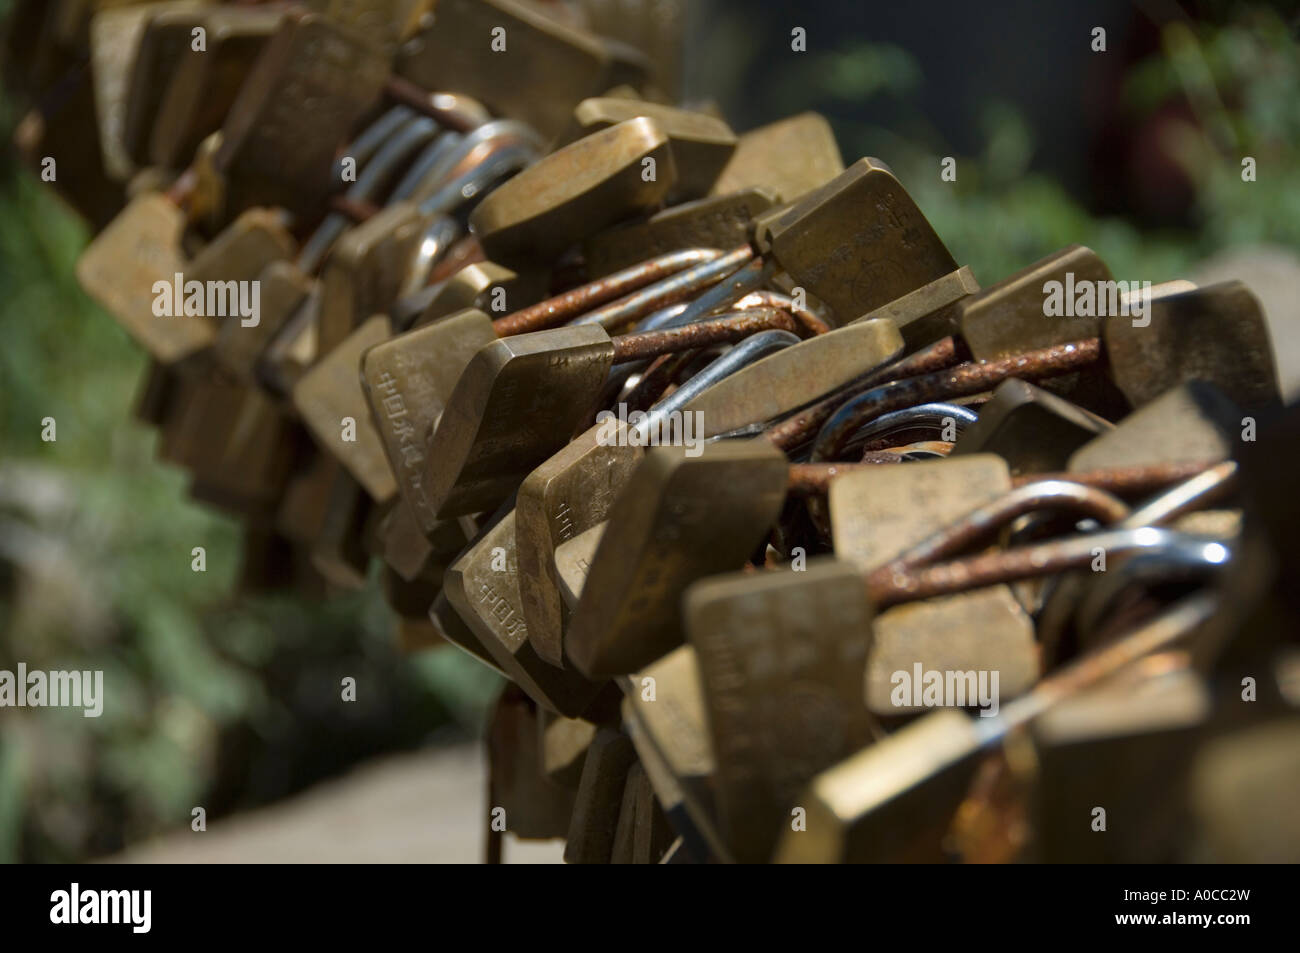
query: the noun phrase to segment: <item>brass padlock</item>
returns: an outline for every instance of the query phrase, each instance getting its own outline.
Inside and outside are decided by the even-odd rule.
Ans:
[[[733,249],[747,241],[749,227],[754,216],[770,208],[774,201],[770,192],[756,187],[745,190],[675,205],[656,213],[644,222],[616,227],[602,231],[586,239],[583,244],[587,275],[594,277],[604,276],[651,257],[686,248]]]
[[[427,473],[426,442],[462,372],[479,347],[495,339],[489,319],[480,311],[469,309],[416,329],[374,344],[362,354],[360,362],[361,379],[370,413],[404,500],[424,533],[431,536],[437,532],[440,522],[426,486]]]
[[[772,255],[796,282],[829,306],[842,323],[861,316],[957,269],[957,264],[891,171],[881,161],[864,157],[770,224],[769,238]]]
[[[1090,440],[1113,429],[1108,421],[1032,384],[1012,379],[998,385],[991,400],[981,406],[978,420],[963,432],[953,446],[952,456],[976,453],[994,453],[1006,460],[1013,475],[1061,470],[1065,468],[1072,453]]]
[[[611,859],[623,792],[629,770],[636,761],[636,753],[627,735],[613,728],[601,728],[589,745],[575,799],[563,858],[569,863],[608,863]]]
[[[588,675],[628,674],[680,644],[683,638],[676,606],[684,589],[697,578],[739,567],[767,534],[784,500],[787,466],[782,454],[761,441],[732,441],[712,444],[697,458],[681,447],[652,446],[616,500],[564,641],[568,656]]]
[[[677,177],[669,136],[650,119],[634,118],[594,133],[552,153],[503,185],[482,201],[470,216],[470,224],[490,258],[506,265],[547,263],[588,234],[659,204],[673,187]]]
[[[713,187],[713,195],[727,194],[754,187],[770,189],[779,201],[794,202],[811,190],[823,185],[844,171],[842,159],[828,120],[816,113],[808,112],[781,120],[740,135],[734,153]]]
[[[330,192],[333,154],[360,117],[377,102],[388,70],[383,52],[361,36],[318,15],[290,9],[245,80],[223,126],[222,142],[214,164],[227,179],[226,214],[231,216],[252,205],[280,205],[296,215],[307,215]]]
[[[688,636],[698,658],[716,767],[715,784],[723,830],[735,858],[743,863],[767,861],[799,790],[818,773],[869,742],[871,720],[862,701],[868,630],[860,623],[869,615],[860,576],[847,564],[830,561],[824,564],[812,563],[803,571],[743,574],[702,581],[687,591],[683,608]]]
[[[399,51],[396,72],[426,89],[455,89],[480,101],[494,113],[526,121],[549,140],[563,132],[577,103],[625,81],[629,64],[635,78],[643,73],[595,34],[561,23],[533,6],[511,0],[442,0],[438,5],[435,22],[419,32]]]
[[[678,176],[673,194],[680,199],[696,199],[707,195],[735,151],[737,138],[728,125],[719,118],[706,114],[659,104],[624,98],[592,98],[581,101],[574,110],[572,130],[565,141],[571,141],[637,117],[649,117],[668,136]]]
[[[150,163],[167,168],[182,168],[187,165],[203,140],[210,134],[220,130],[244,80],[277,27],[284,11],[275,7],[259,8],[237,7],[201,9],[193,27],[203,31],[203,45],[197,49],[192,35],[186,35],[178,57],[165,75],[153,77],[163,89],[152,118],[140,141]]]
[[[529,640],[543,659],[554,665],[563,665],[562,635],[565,615],[554,554],[561,544],[605,520],[614,502],[642,457],[642,448],[621,441],[601,441],[605,426],[597,425],[573,440],[525,478],[516,497],[516,539],[520,570],[519,587]]]
[[[382,440],[367,406],[358,369],[363,353],[389,338],[390,330],[388,317],[381,314],[373,317],[314,365],[293,387],[293,404],[321,447],[339,459],[375,502],[384,504],[397,493],[397,484]]]
[[[571,668],[562,669],[551,665],[539,657],[528,641],[526,626],[520,608],[514,540],[514,511],[510,509],[496,515],[446,572],[443,594],[499,667],[537,703],[561,714],[572,717],[580,715],[601,690],[602,683],[589,680]]]

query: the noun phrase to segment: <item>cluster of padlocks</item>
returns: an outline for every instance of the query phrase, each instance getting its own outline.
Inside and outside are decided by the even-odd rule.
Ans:
[[[1298,724],[1292,583],[1300,573],[1291,472],[1300,422],[1281,411],[1272,348],[1258,301],[1243,284],[1121,283],[1088,247],[1068,246],[987,287],[956,261],[886,164],[868,157],[845,166],[826,120],[808,112],[738,135],[708,104],[672,105],[674,5],[461,0],[263,4],[73,2],[19,3],[10,39],[12,77],[36,102],[18,141],[34,165],[56,158],[54,184],[98,231],[77,269],[82,285],[152,356],[137,413],[160,431],[159,456],[191,473],[191,494],[244,520],[248,586],[363,587],[376,562],[406,646],[453,643],[510,679],[491,719],[488,839],[565,837],[571,862],[1294,859]]]

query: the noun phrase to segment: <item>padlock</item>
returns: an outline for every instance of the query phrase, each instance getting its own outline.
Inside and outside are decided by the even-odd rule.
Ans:
[[[216,328],[210,318],[185,313],[183,299],[180,313],[159,313],[154,309],[160,298],[156,285],[163,283],[164,304],[176,297],[173,284],[186,268],[181,251],[181,235],[186,225],[184,212],[169,198],[159,193],[147,193],[133,200],[90,244],[77,263],[77,278],[83,289],[109,311],[152,357],[168,367],[203,360],[216,338]]]
[[[321,349],[328,352],[350,335],[359,323],[378,313],[387,313],[400,293],[419,243],[431,221],[413,204],[401,202],[389,206],[345,233],[334,246],[322,271],[322,291],[319,327]]]
[[[133,67],[140,45],[141,36],[153,15],[166,7],[180,9],[182,5],[174,3],[133,5],[121,8],[100,9],[91,17],[89,35],[95,106],[104,171],[112,179],[119,182],[128,180],[134,174],[136,163],[128,153],[124,139],[125,120]]]
[[[609,863],[612,853],[624,787],[629,770],[636,761],[636,753],[627,735],[613,728],[601,728],[589,744],[573,807],[564,854],[567,863]]]
[[[1174,645],[1215,614],[1216,603],[1212,596],[1204,594],[1187,598],[1094,655],[1061,670],[991,719],[981,721],[954,710],[933,711],[817,776],[796,800],[806,811],[804,828],[784,831],[773,857],[779,863],[854,863],[910,860],[935,861],[947,859],[944,841],[952,819],[978,767],[980,753],[1025,726],[1062,699],[1095,684],[1146,655]]]
[[[1300,719],[1290,713],[1214,737],[1196,752],[1190,768],[1190,807],[1195,841],[1190,858],[1196,862],[1233,863],[1295,863],[1300,856],[1300,836],[1291,797],[1300,767],[1296,755],[1300,748]]]
[[[563,665],[562,633],[565,615],[554,556],[560,545],[606,519],[616,498],[642,458],[642,448],[617,440],[600,440],[606,428],[598,425],[583,433],[530,473],[521,483],[516,500],[516,540],[520,570],[519,588],[529,639],[540,656],[553,665]]]
[[[548,262],[589,233],[656,206],[675,185],[677,176],[669,136],[650,119],[635,118],[593,133],[547,156],[485,198],[470,216],[470,224],[491,259],[506,265]]]
[[[150,140],[161,105],[171,89],[171,79],[192,46],[194,31],[204,25],[204,10],[197,4],[173,8],[168,4],[150,13],[140,35],[125,99],[125,111],[122,133],[123,144],[129,157],[139,165],[151,164]]]
[[[1122,419],[1118,424],[1079,447],[1069,458],[1067,466],[1070,471],[1096,470],[1106,467],[1162,462],[1215,462],[1231,457],[1244,423],[1240,410],[1212,384],[1193,381],[1173,388]]]
[[[958,303],[981,290],[969,266],[963,267],[933,280],[850,322],[887,318],[894,321],[902,333],[909,353],[931,344],[945,337],[960,334]]]
[[[887,167],[878,160],[862,158],[770,224],[769,238],[772,255],[797,283],[826,304],[841,322],[849,321],[955,271],[958,266],[908,194]]]
[[[685,644],[639,672],[620,680],[624,689],[623,722],[670,826],[686,840],[688,853],[698,862],[732,859],[719,830],[712,779],[715,768],[710,742],[698,667],[693,648]]]
[[[587,31],[560,23],[533,6],[511,0],[447,0],[438,4],[435,23],[415,34],[399,53],[395,70],[425,89],[456,89],[484,103],[493,113],[527,121],[549,140],[563,132],[578,102],[626,80],[625,60],[605,41]],[[634,65],[630,66],[634,77],[643,72]]]
[[[1108,421],[1057,396],[1023,381],[1010,379],[997,386],[990,401],[981,406],[978,420],[967,429],[954,444],[952,456],[976,453],[994,453],[1006,460],[1012,475],[1061,470],[1065,468],[1073,452],[1094,438],[1113,429]]]
[[[198,254],[193,257],[185,269],[185,278],[205,284],[209,282],[252,282],[257,280],[263,269],[272,263],[290,259],[296,248],[296,243],[286,228],[282,216],[273,210],[254,208],[244,212],[222,231]],[[246,328],[254,326],[253,322],[241,314],[236,321],[233,315],[220,328],[217,338],[221,338],[230,324]],[[256,320],[260,324],[260,312]]]
[[[226,215],[233,215],[252,205],[280,205],[296,215],[306,214],[330,191],[333,154],[360,117],[377,102],[388,70],[383,52],[359,35],[316,14],[290,10],[243,83],[222,127],[222,142],[214,165],[227,178]]]
[[[364,35],[388,55],[392,56],[399,42],[411,36],[425,17],[429,15],[434,4],[433,0],[312,0],[312,6],[333,20],[349,27]]]
[[[509,311],[535,303],[539,284],[538,275],[520,275],[510,269],[489,261],[466,264],[450,277],[427,287],[429,294],[422,300],[417,314],[411,322],[411,327],[421,327],[466,309],[476,309],[485,313],[498,310],[495,306],[500,301]]]
[[[706,196],[735,151],[737,138],[725,122],[713,116],[660,104],[624,98],[591,98],[581,101],[574,110],[572,127],[562,141],[568,142],[638,117],[649,117],[668,137],[678,178],[672,193],[678,201],[696,199]]]
[[[973,672],[991,682],[996,671],[998,696],[1009,698],[1022,693],[1038,678],[1038,664],[1032,624],[1005,585],[897,607],[862,620],[872,626],[865,687],[867,708],[880,715],[895,715],[916,710],[920,690],[898,693],[899,673],[914,681],[928,673]],[[940,461],[855,469],[831,481],[828,497],[836,555],[871,571],[887,565],[939,529],[1012,489],[1007,462],[991,454],[971,454]]]
[[[816,336],[757,361],[729,376],[683,406],[683,413],[702,413],[703,436],[712,436],[741,428],[747,424],[775,419],[812,402],[833,390],[897,358],[903,350],[903,341],[892,321],[875,320],[857,323]]]
[[[817,113],[807,112],[740,134],[734,154],[713,186],[713,195],[723,195],[754,187],[770,189],[778,201],[794,202],[809,191],[823,185],[843,172],[844,168],[839,149],[827,119]]]
[[[520,608],[514,540],[514,512],[512,507],[496,514],[447,571],[443,591],[453,608],[486,649],[496,664],[537,703],[560,714],[572,717],[580,715],[601,690],[602,682],[589,680],[570,667],[563,669],[551,665],[542,659],[528,642],[526,626]]]
[[[976,360],[992,360],[1016,353],[1099,336],[1102,323],[1101,315],[1095,306],[1078,313],[1071,307],[1063,315],[1049,316],[1044,309],[1048,294],[1044,287],[1050,282],[1059,282],[1065,301],[1074,304],[1073,287],[1094,288],[1112,280],[1110,269],[1092,250],[1080,245],[1071,245],[962,300],[958,321],[963,338]]]
[[[383,441],[367,406],[358,369],[363,353],[390,337],[388,316],[380,314],[371,318],[315,364],[293,387],[292,396],[294,406],[322,448],[339,459],[375,502],[384,504],[397,493],[397,484]]]
[[[481,346],[495,339],[489,319],[480,311],[468,309],[417,329],[375,343],[360,356],[361,381],[373,424],[379,434],[388,463],[410,511],[424,533],[433,536],[441,522],[427,491],[426,441],[462,371]]]
[[[783,502],[787,468],[784,457],[762,441],[732,441],[710,445],[699,457],[688,456],[687,447],[651,447],[614,504],[579,603],[565,637],[566,654],[588,675],[624,674],[635,670],[680,644],[683,639],[676,605],[686,587],[698,578],[739,567],[769,530]]]
[[[229,374],[246,382],[252,382],[259,361],[269,346],[312,293],[312,280],[287,260],[271,260],[256,277],[260,288],[260,319],[256,325],[245,327],[241,321],[227,321],[220,326],[212,351],[214,362]]]
[[[727,340],[739,340],[771,327],[794,329],[793,319],[783,312],[759,309],[667,331],[624,335],[612,339],[599,325],[578,326],[516,335],[484,345],[469,362],[452,392],[431,441],[428,494],[441,518],[490,509],[519,485],[525,476],[564,445],[594,404],[611,364]]]
[[[491,654],[475,632],[464,622],[447,597],[446,588],[433,602],[428,613],[430,622],[443,639],[464,651],[477,661],[508,678],[495,661]]]
[[[607,229],[587,238],[583,244],[586,271],[589,276],[598,277],[626,268],[649,257],[691,247],[726,249],[735,248],[747,240],[749,225],[754,216],[770,208],[774,200],[770,192],[759,188],[750,189],[675,205],[654,214],[644,222]]]
[[[155,75],[161,94],[147,128],[139,131],[137,162],[144,153],[149,163],[167,168],[182,168],[188,163],[204,138],[221,128],[247,74],[277,28],[284,11],[280,8],[202,8],[193,23],[191,33],[184,36],[178,54],[162,76]],[[193,30],[203,30],[203,47],[195,48]]]
[[[553,782],[572,789],[578,786],[588,749],[598,730],[597,725],[583,718],[567,718],[539,708],[538,715],[539,746],[542,771]]]
[[[1240,281],[1221,284],[1155,299],[1148,304],[1149,313],[1138,319],[1115,314],[1105,318],[1103,338],[1115,382],[1134,408],[1140,408],[1176,386],[1192,380],[1209,382],[1247,411],[1275,407],[1280,401],[1268,328],[1258,300]]]
[[[1039,862],[1117,863],[1185,860],[1190,820],[1188,777],[1194,751],[1206,731],[1211,710],[1207,689],[1180,652],[1152,656],[1101,685],[1063,701],[1037,719],[1029,729],[1034,751],[1034,780],[1031,800],[1032,858]]]
[[[689,640],[698,659],[716,768],[715,783],[724,835],[737,861],[766,862],[795,795],[815,776],[871,740],[871,720],[862,701],[868,635],[866,593],[859,576],[847,563],[814,561],[803,571],[732,575],[700,582],[688,589],[682,607]]]
[[[638,761],[629,769],[625,783],[609,863],[622,864],[655,864],[660,862],[675,836],[664,812],[658,802],[646,769]]]
[[[549,839],[564,836],[574,804],[574,791],[551,781],[543,772],[538,744],[538,707],[523,693],[512,686],[507,686],[498,700],[488,726],[487,745],[489,760],[489,818],[498,817],[497,809],[503,810],[505,829],[520,839]]]

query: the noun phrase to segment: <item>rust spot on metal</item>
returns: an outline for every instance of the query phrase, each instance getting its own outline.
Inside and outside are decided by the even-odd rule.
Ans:
[[[613,338],[615,364],[721,343],[738,341],[760,331],[777,329],[795,332],[795,320],[788,312],[767,308],[756,308],[732,316],[694,323],[679,328],[657,331],[642,332]]]
[[[947,337],[925,348],[899,360],[855,382],[778,424],[766,431],[767,438],[780,448],[787,451],[811,439],[842,403],[884,382],[930,373],[952,366],[962,358],[962,348],[954,337]]]
[[[716,251],[707,249],[686,249],[657,257],[568,291],[495,320],[493,325],[499,337],[541,330],[557,326],[587,311],[699,264],[711,262],[721,257]],[[689,294],[691,289],[687,289],[682,295]]]
[[[1022,353],[993,361],[964,364],[954,368],[894,381],[860,394],[842,405],[830,415],[818,436],[812,455],[813,462],[835,458],[849,438],[863,425],[885,413],[925,403],[948,400],[980,393],[1011,377],[1027,380],[1038,380],[1078,370],[1096,363],[1102,356],[1101,339],[1091,338]]]

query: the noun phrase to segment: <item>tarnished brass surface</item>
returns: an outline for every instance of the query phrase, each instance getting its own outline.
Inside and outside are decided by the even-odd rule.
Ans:
[[[397,72],[427,89],[456,89],[478,100],[495,113],[527,121],[547,138],[555,138],[565,129],[578,102],[626,81],[629,65],[601,38],[544,14],[537,6],[508,0],[439,0],[434,23],[414,36],[398,55]],[[505,50],[491,50],[494,28],[504,31]],[[632,79],[641,71],[632,65]]]
[[[470,308],[436,322],[377,343],[362,354],[360,361],[361,381],[372,418],[403,499],[421,530],[432,538],[440,523],[435,504],[431,501],[426,483],[430,466],[426,445],[431,428],[436,424],[460,376],[478,349],[496,339],[489,319],[481,312]]]
[[[1111,271],[1092,250],[1080,245],[1072,245],[1048,256],[1007,278],[961,301],[959,324],[963,338],[976,360],[990,360],[1029,350],[1098,336],[1102,322],[1096,314],[1077,316],[1047,316],[1043,310],[1048,296],[1044,286],[1051,281],[1061,282],[1063,299],[1066,283],[1111,281]]]
[[[878,715],[893,716],[918,712],[927,706],[923,687],[910,692],[901,691],[897,673],[904,672],[915,682],[917,672],[962,673],[960,684],[968,708],[981,706],[979,678],[986,677],[985,688],[998,705],[1026,692],[1040,676],[1033,622],[1007,586],[1003,585],[893,607],[879,614],[873,622],[866,669],[865,696],[867,708]],[[986,680],[996,673],[996,685]],[[974,673],[973,680],[963,673]],[[919,696],[923,705],[914,704]]]
[[[724,833],[737,861],[766,862],[796,796],[809,779],[870,741],[869,722],[862,698],[870,614],[860,576],[850,564],[833,561],[810,564],[805,571],[727,575],[695,584],[686,594],[683,611],[688,637],[698,660],[716,769],[715,782]]]
[[[580,102],[574,112],[573,132],[567,138],[571,141],[636,117],[649,117],[668,136],[677,172],[675,194],[690,200],[707,195],[736,149],[737,138],[725,121],[707,114],[644,101],[621,98],[591,98]]]
[[[1218,461],[1230,457],[1241,428],[1241,411],[1209,383],[1192,382],[1173,389],[1124,418],[1118,425],[1084,444],[1069,457],[1068,470],[1077,471],[1160,462],[1181,462]]]
[[[529,638],[540,655],[554,665],[563,665],[562,631],[565,615],[554,554],[560,545],[605,520],[616,499],[643,455],[642,447],[601,441],[604,425],[597,425],[579,436],[529,474],[520,487],[516,501],[516,534],[520,572],[519,586]]]
[[[251,281],[258,278],[262,270],[270,264],[290,258],[296,249],[296,242],[285,227],[282,217],[273,210],[253,208],[241,214],[188,263],[185,272],[186,281]]]
[[[710,445],[699,457],[687,457],[685,447],[652,447],[616,501],[565,639],[567,654],[581,670],[592,676],[621,674],[636,670],[676,646],[683,639],[676,607],[684,588],[697,578],[738,567],[770,529],[783,501],[787,466],[784,457],[763,441],[734,441]]]
[[[946,337],[960,333],[960,302],[981,290],[970,268],[964,266],[930,282],[853,321],[888,318],[898,325],[909,352],[932,344]]]
[[[234,214],[252,205],[281,205],[296,213],[304,213],[330,192],[333,155],[359,118],[377,101],[388,66],[382,52],[365,39],[319,15],[291,9],[286,15],[245,81],[222,126],[222,142],[214,165],[228,179],[227,214]]]
[[[572,668],[562,669],[551,665],[541,658],[529,642],[520,604],[514,539],[515,531],[515,512],[511,509],[498,515],[448,569],[444,581],[444,591],[451,605],[468,626],[498,667],[531,698],[540,705],[560,714],[572,717],[580,715],[601,689],[602,682],[588,680]]]
[[[864,157],[824,185],[772,225],[770,236],[772,254],[797,283],[830,307],[842,322],[869,312],[957,269],[957,264],[892,172],[881,161]]]
[[[83,289],[109,311],[150,355],[164,365],[174,365],[209,349],[217,334],[214,320],[203,316],[156,315],[154,282],[162,281],[171,284],[186,268],[180,245],[185,219],[180,209],[160,193],[147,193],[133,200],[121,214],[94,239],[77,263],[77,278]]]
[[[1183,382],[1198,380],[1213,384],[1225,395],[1247,410],[1275,406],[1279,401],[1277,378],[1268,328],[1258,300],[1241,282],[1233,281],[1152,300],[1147,321],[1117,314],[1105,319],[1103,336],[1108,360],[1117,384],[1134,408],[1140,408]]]
[[[171,87],[168,81],[190,52],[192,31],[205,23],[205,11],[197,5],[173,9],[163,5],[149,13],[140,37],[126,94],[122,133],[122,140],[129,155],[138,165],[150,164],[150,137],[161,107]]]
[[[577,606],[598,545],[607,521],[602,521],[559,545],[553,553],[558,587],[564,606],[571,611]]]
[[[651,257],[686,248],[732,249],[746,241],[750,223],[755,215],[771,207],[773,200],[770,192],[756,187],[745,190],[675,205],[653,215],[645,222],[617,227],[599,232],[584,242],[584,254],[588,274],[595,277],[607,275]]]
[[[312,280],[289,261],[270,261],[255,278],[260,282],[260,317],[256,326],[246,326],[240,320],[221,322],[213,348],[213,358],[225,371],[242,380],[251,382],[259,359],[275,337],[307,299],[312,289]]]
[[[150,163],[175,169],[186,165],[204,138],[221,128],[227,114],[238,95],[244,79],[276,29],[284,12],[281,7],[203,8],[196,24],[204,30],[204,49],[193,49],[191,36],[187,32],[179,59],[172,70],[145,141]]]
[[[747,424],[775,419],[798,408],[900,356],[904,344],[896,326],[890,320],[873,320],[853,324],[806,340],[746,366],[713,386],[685,405],[684,412],[701,412],[704,435],[711,436],[737,429]]]
[[[958,456],[975,453],[994,453],[1006,460],[1013,475],[1063,469],[1074,451],[1094,437],[1113,429],[1107,421],[1029,383],[1013,379],[998,385],[991,400],[981,407],[978,421],[970,426],[955,442],[951,455]]]
[[[542,709],[538,709],[538,740],[542,770],[549,779],[566,787],[574,788],[578,786],[588,749],[596,734],[598,726],[582,718],[566,718]]]
[[[942,526],[1011,489],[1010,473],[1005,460],[991,454],[974,454],[951,460],[917,462],[901,468],[885,467],[851,470],[830,483],[829,500],[836,556],[858,563],[865,570],[877,568]]]
[[[410,203],[397,202],[343,234],[330,254],[322,273],[322,286],[319,346],[329,351],[350,334],[357,325],[374,314],[388,312],[402,287],[414,253],[431,218]]]
[[[493,311],[496,301],[501,300],[508,311],[534,303],[539,283],[536,276],[522,276],[504,266],[488,261],[470,263],[436,286],[437,292],[428,301],[413,323],[417,328],[469,308],[487,313]]]
[[[612,350],[608,335],[599,327],[576,327],[514,336],[486,344],[475,353],[452,391],[429,445],[428,497],[441,519],[491,509],[509,495],[527,474],[565,444],[595,397],[610,365]]]
[[[669,138],[651,119],[635,118],[593,133],[551,154],[494,191],[472,213],[469,221],[490,259],[504,263],[549,261],[587,234],[657,205],[676,183],[676,171]]]
[[[385,502],[397,493],[397,485],[379,433],[368,409],[357,370],[362,354],[375,345],[388,339],[390,331],[388,317],[378,314],[364,324],[308,371],[292,390],[294,405],[322,448],[336,456],[376,502]],[[352,428],[345,427],[344,418],[351,418]]]
[[[636,753],[627,735],[611,728],[602,728],[590,743],[578,788],[563,858],[569,863],[609,863],[613,852],[616,830],[628,773],[636,761]]]
[[[487,730],[491,808],[504,808],[505,829],[521,839],[545,839],[564,836],[574,805],[574,791],[551,780],[543,769],[540,749],[537,743],[540,713],[536,705],[516,689],[508,687],[499,698]]]
[[[713,187],[712,194],[721,195],[754,187],[770,189],[779,201],[790,202],[839,175],[844,169],[839,149],[827,120],[817,113],[807,112],[763,126],[740,135],[733,155]]]

